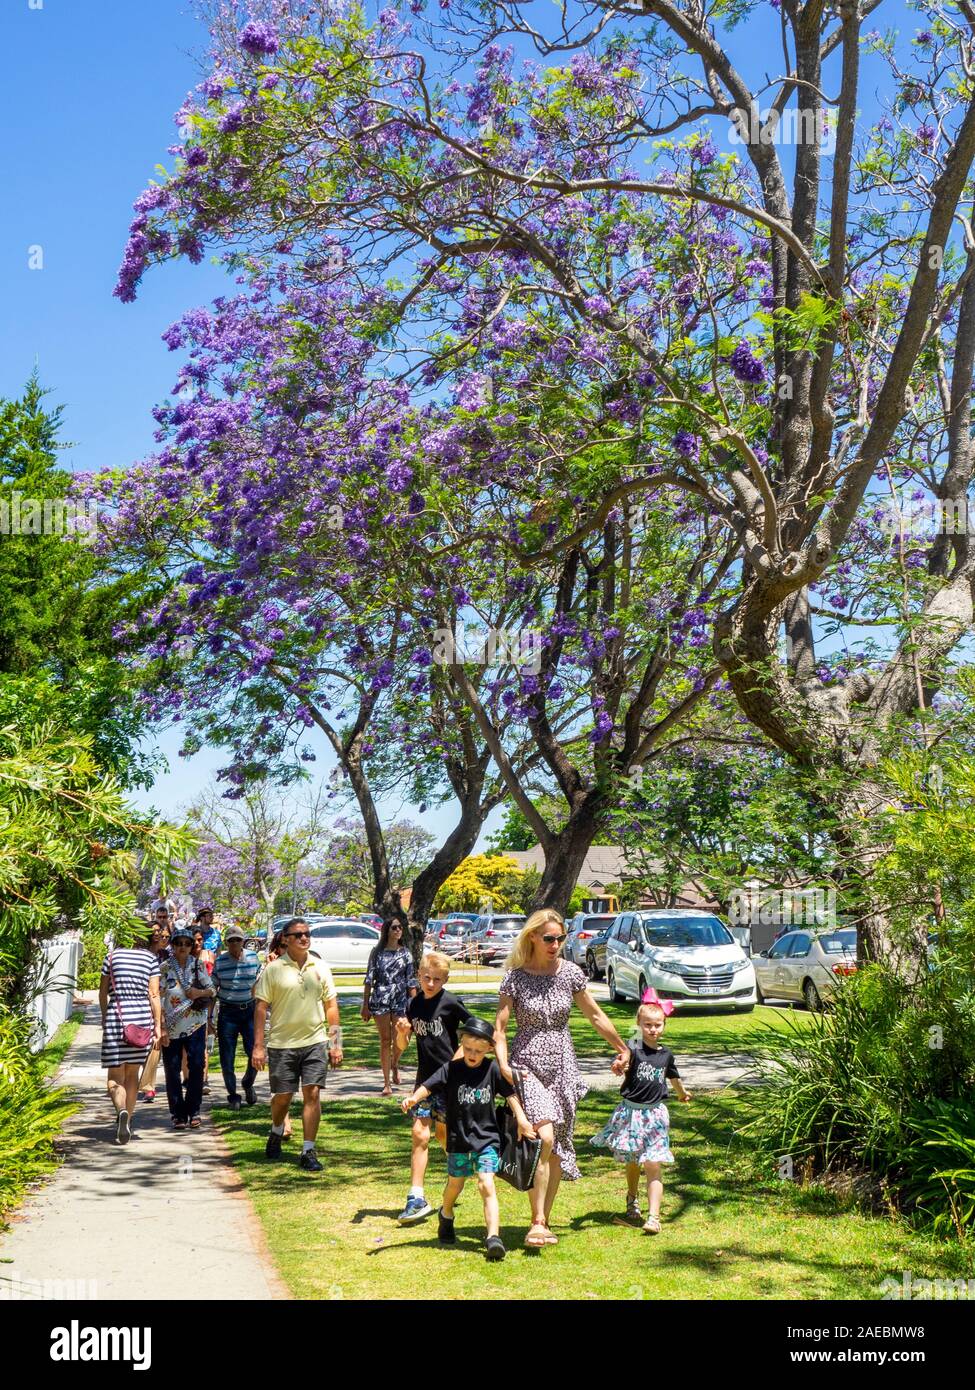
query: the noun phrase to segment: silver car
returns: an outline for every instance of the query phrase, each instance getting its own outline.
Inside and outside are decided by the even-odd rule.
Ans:
[[[471,924],[465,919],[431,919],[427,924],[424,942],[425,949],[437,951],[450,957],[457,957],[464,942],[465,933]]]
[[[579,912],[566,925],[567,938],[563,946],[563,957],[586,969],[588,950],[594,940],[615,918],[616,914],[609,913],[595,914]]]
[[[499,964],[509,952],[514,941],[525,924],[525,915],[509,914],[487,914],[479,917],[466,934],[461,951],[461,958],[485,964]]]
[[[840,928],[818,933],[800,930],[787,933],[753,960],[758,1002],[772,998],[802,1002],[811,1010],[818,1010],[831,998],[840,980],[857,970],[857,934],[855,928]]]

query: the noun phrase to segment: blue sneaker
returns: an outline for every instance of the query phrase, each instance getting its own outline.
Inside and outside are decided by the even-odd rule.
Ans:
[[[421,1221],[431,1214],[433,1209],[424,1197],[410,1196],[403,1211],[399,1215],[398,1220],[400,1224],[411,1224]]]

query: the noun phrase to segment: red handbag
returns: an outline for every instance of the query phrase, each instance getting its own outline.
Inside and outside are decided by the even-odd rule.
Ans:
[[[131,1046],[141,1048],[150,1046],[154,1036],[152,1027],[146,1025],[128,1024],[123,1022],[119,1001],[112,968],[112,959],[114,952],[109,954],[109,976],[115,1006],[119,1021],[122,1025],[122,1035],[125,1042]]]

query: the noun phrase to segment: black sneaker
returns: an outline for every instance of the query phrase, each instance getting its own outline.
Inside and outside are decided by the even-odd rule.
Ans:
[[[254,1106],[257,1102],[257,1097],[253,1085],[245,1085],[243,1086],[244,1098],[248,1106]]]
[[[117,1118],[116,1141],[118,1145],[125,1145],[129,1142],[131,1135],[129,1114],[127,1110],[123,1109],[118,1112]]]
[[[507,1252],[502,1240],[499,1236],[492,1236],[487,1238],[486,1245],[486,1257],[488,1261],[494,1262],[503,1260]]]
[[[323,1171],[324,1166],[317,1156],[313,1148],[303,1151],[300,1157],[298,1166],[306,1171],[317,1172]]]
[[[446,1218],[441,1207],[438,1216],[438,1240],[441,1245],[454,1245],[456,1242],[456,1238],[453,1218]]]
[[[241,1097],[236,1095],[228,1098],[228,1105],[230,1109],[235,1112],[241,1110],[242,1106]]]
[[[270,1159],[277,1159],[281,1157],[282,1140],[282,1136],[272,1131],[269,1135],[266,1143],[265,1152],[266,1157]]]

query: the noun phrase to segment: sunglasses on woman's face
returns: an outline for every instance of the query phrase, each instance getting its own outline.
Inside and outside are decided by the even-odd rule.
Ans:
[[[286,939],[303,940],[310,940],[310,932],[291,932]]]
[[[546,944],[551,944],[556,943],[560,944],[566,940],[566,934],[559,935],[547,934],[542,936],[542,941]]]

